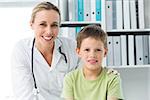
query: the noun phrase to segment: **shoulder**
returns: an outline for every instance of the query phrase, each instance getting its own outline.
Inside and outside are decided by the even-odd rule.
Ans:
[[[70,80],[75,81],[77,77],[81,74],[81,68],[78,68],[66,74],[65,78],[66,80]]]
[[[18,47],[16,48],[21,47],[25,47],[23,48],[27,47],[31,47],[30,48],[32,47],[33,39],[34,38],[25,38],[23,39],[22,39],[16,42],[15,47]]]
[[[33,38],[24,38],[26,39],[22,39],[18,41],[17,41],[13,48],[12,53],[13,56],[16,56],[14,55],[19,56],[19,55],[22,56],[26,54],[26,53],[30,52],[30,50],[32,47]]]
[[[104,68],[103,71],[104,69],[104,73],[108,83],[109,84],[113,83],[111,82],[116,82],[120,81],[121,77],[120,79],[120,75],[117,75],[112,73],[108,74],[107,71],[108,73],[108,68]]]
[[[64,43],[62,44],[66,44],[72,46],[76,46],[76,41],[72,39],[64,37],[59,37],[59,39]]]

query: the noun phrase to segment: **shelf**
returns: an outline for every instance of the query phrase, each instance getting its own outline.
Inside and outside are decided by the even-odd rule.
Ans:
[[[116,30],[107,30],[107,32],[109,36],[120,35],[150,35],[150,29],[119,29],[121,30],[118,29]]]
[[[150,68],[150,65],[122,65],[120,66],[106,66],[109,68],[115,68],[113,69],[117,68],[115,69],[120,69],[133,68]]]
[[[81,27],[89,25],[94,24],[101,26],[101,22],[99,21],[64,21],[66,22],[62,22],[60,26],[61,27]]]

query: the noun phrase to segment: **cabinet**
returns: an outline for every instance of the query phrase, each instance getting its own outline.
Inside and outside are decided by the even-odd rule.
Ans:
[[[107,44],[112,43],[110,47],[113,46],[114,48],[114,44],[113,41],[115,40],[117,44],[119,40],[120,42],[120,51],[121,49],[119,56],[117,55],[119,54],[112,54],[112,55],[116,55],[121,58],[120,63],[116,63],[110,62],[114,60],[113,56],[110,61],[106,59],[105,64],[106,65],[119,71],[122,79],[123,89],[125,100],[150,100],[150,95],[149,97],[150,91],[150,12],[150,0],[124,0],[116,1],[112,2],[111,0],[106,0],[105,2],[105,6],[103,10],[104,11],[106,16],[102,16],[102,18],[106,21],[102,21],[106,23],[105,24],[100,21],[73,21],[71,20],[66,22],[62,22],[61,26],[63,27],[67,27],[71,28],[76,27],[81,27],[90,24],[104,24],[103,27],[105,26],[106,32],[108,33],[110,41]],[[114,5],[119,7],[122,12],[120,12],[121,15],[122,14],[121,18],[117,23],[117,17],[115,17],[113,20],[112,16],[120,16],[119,14],[113,15],[111,11],[118,11],[120,10],[115,10],[116,8],[109,9]],[[119,50],[119,49],[114,49],[114,51]],[[124,21],[122,22],[120,24],[120,21]],[[120,1],[121,1],[123,2],[121,4]],[[109,57],[111,54],[108,54]],[[140,7],[138,6],[141,5]],[[129,10],[128,12],[126,11]],[[116,13],[118,12],[113,12]]]

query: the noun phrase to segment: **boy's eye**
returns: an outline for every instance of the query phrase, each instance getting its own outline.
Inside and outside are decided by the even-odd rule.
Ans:
[[[96,51],[103,51],[100,49],[96,49]]]
[[[89,49],[85,49],[84,51],[89,51]]]

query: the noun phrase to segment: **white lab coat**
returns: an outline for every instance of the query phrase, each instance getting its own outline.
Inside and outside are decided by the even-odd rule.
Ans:
[[[36,48],[35,46],[34,51],[34,56],[33,63],[34,73],[37,85],[37,88],[38,86],[40,92],[39,94],[46,100],[61,100],[60,96],[61,94],[62,89],[63,79],[66,73],[70,72],[70,71],[75,69],[77,67],[79,59],[78,58],[75,51],[76,45],[75,41],[70,40],[66,38],[59,37],[59,38],[55,40],[55,45],[54,49],[52,62],[51,67],[50,67],[41,54]],[[13,51],[12,58],[12,69],[13,87],[15,95],[17,99],[18,100],[35,100],[32,98],[36,97],[33,95],[34,83],[33,78],[31,70],[31,52],[33,40],[33,38],[29,38],[20,41],[17,43]],[[59,51],[58,47],[59,48],[60,46],[62,50],[61,51],[66,55],[67,59],[67,64],[65,61],[64,57]]]

